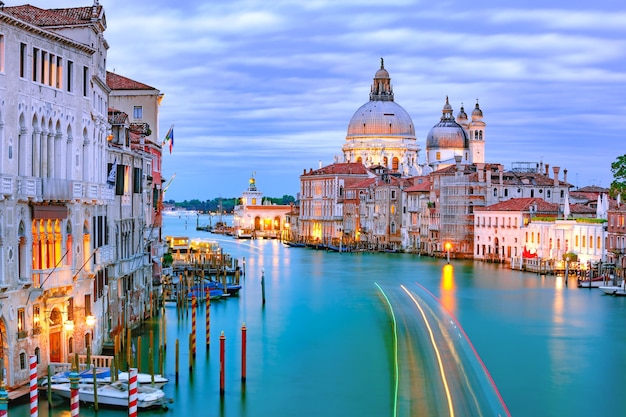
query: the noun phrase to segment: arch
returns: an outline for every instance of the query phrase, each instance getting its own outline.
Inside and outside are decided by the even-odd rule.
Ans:
[[[385,167],[388,168],[388,157],[386,156],[384,156],[382,160],[383,163],[381,164]]]
[[[281,228],[281,221],[280,216],[275,216],[274,218],[273,225],[273,229],[276,230],[280,230]]]
[[[397,171],[398,171],[399,165],[399,158],[397,157],[393,157],[392,160],[392,170]]]
[[[7,330],[6,329],[6,324],[3,316],[0,320],[0,357],[2,361],[2,366],[6,375],[0,375],[0,378],[5,377],[8,385],[12,385],[13,364],[9,357],[10,353]]]
[[[26,273],[28,269],[26,263],[28,258],[26,250],[26,231],[24,222],[20,221],[18,228],[18,252],[17,254],[18,258],[17,262],[18,268],[18,279],[22,279]]]
[[[255,216],[254,221],[254,230],[261,230],[261,220],[260,216]]]

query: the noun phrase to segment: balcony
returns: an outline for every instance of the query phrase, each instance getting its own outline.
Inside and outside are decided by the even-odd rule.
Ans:
[[[42,178],[42,186],[43,198],[44,200],[63,201],[70,201],[73,197],[73,182],[69,180],[49,178]]]
[[[67,267],[64,269],[57,268],[56,270],[51,269],[41,270],[34,269],[32,272],[34,287],[38,287],[42,290],[46,290],[57,287],[71,286],[73,283],[73,277],[71,268]]]
[[[43,201],[42,178],[28,177],[16,177],[16,195],[18,200],[25,201]]]
[[[0,175],[0,194],[5,198],[10,196],[14,194],[15,181],[13,176],[5,175]]]
[[[28,336],[28,332],[26,330],[22,330],[17,332],[17,338],[20,339],[24,339]]]

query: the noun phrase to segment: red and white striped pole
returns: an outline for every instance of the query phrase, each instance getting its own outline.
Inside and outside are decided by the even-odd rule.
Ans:
[[[195,357],[196,353],[196,327],[197,305],[197,299],[195,295],[192,298],[192,342],[191,351],[193,356]]]
[[[210,292],[209,293],[206,302],[205,321],[206,321],[205,325],[206,329],[206,337],[205,335],[207,351],[210,345],[210,307],[211,303]]]
[[[71,417],[79,417],[79,376],[76,370],[72,370],[69,377],[70,383],[70,405]]]
[[[129,417],[137,417],[138,407],[138,401],[137,380],[137,375],[138,371],[137,368],[130,368],[129,371]]]
[[[222,330],[220,337],[220,394],[223,398],[225,390],[225,336]]]
[[[37,366],[37,357],[34,355],[29,356],[30,384],[30,417],[38,417],[38,405]]]

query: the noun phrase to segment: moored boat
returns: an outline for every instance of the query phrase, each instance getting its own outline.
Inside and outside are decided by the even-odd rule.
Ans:
[[[601,291],[608,295],[622,296],[626,296],[626,288],[625,286],[626,280],[623,280],[620,285],[614,286],[601,286],[599,287]]]
[[[79,401],[92,404],[95,402],[95,391],[97,394],[97,400],[99,405],[106,405],[116,407],[128,407],[129,395],[128,383],[121,381],[108,384],[79,384]],[[169,401],[165,396],[162,390],[154,387],[150,387],[139,384],[137,390],[137,405],[139,409],[145,409],[155,407],[165,407]],[[71,394],[70,382],[66,383],[50,384],[50,390],[55,394],[64,398],[70,398]]]
[[[138,373],[137,378],[138,384],[143,385],[151,386],[159,389],[169,382],[169,379],[159,374],[154,374],[154,382],[151,374],[143,373]],[[111,383],[111,374],[109,368],[98,367],[100,368],[95,368],[96,376],[96,381],[98,384],[105,383]],[[78,373],[79,379],[79,383],[84,384],[93,384],[94,380],[94,368],[82,371]],[[69,383],[69,376],[71,371],[63,371],[50,376],[51,384]],[[128,382],[129,377],[129,373],[120,371],[116,380],[123,382]],[[47,386],[47,378],[43,378],[39,385],[43,388]]]

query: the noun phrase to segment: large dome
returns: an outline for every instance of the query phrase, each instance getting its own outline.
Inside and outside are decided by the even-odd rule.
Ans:
[[[347,139],[357,136],[385,136],[415,137],[415,129],[411,118],[407,112],[399,105],[393,101],[369,101],[358,109],[353,116],[348,126]]]
[[[446,102],[442,110],[443,114],[439,123],[434,126],[427,135],[426,142],[427,149],[465,149],[469,148],[469,138],[464,128],[455,121],[452,115],[452,108],[449,103],[447,96],[446,98]]]

